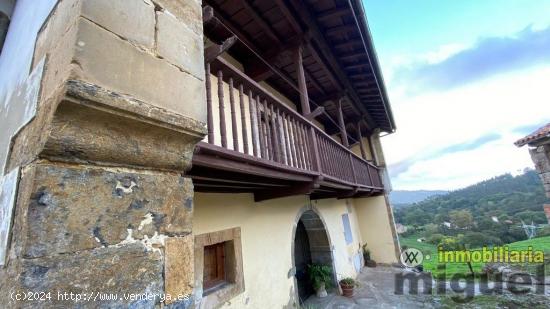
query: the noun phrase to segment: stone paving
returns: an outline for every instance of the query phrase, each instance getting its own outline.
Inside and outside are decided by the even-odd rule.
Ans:
[[[389,267],[378,267],[374,268],[364,268],[358,277],[359,285],[355,290],[353,298],[349,298],[331,293],[325,298],[310,297],[303,306],[303,308],[312,309],[345,309],[368,308],[436,308],[432,303],[433,300],[431,296],[421,295],[410,295],[406,292],[402,295],[397,295],[394,293],[395,289],[395,274],[402,272],[402,269]]]
[[[476,291],[472,300],[464,302],[454,302],[451,296],[456,295],[452,292],[448,282],[446,282],[446,295],[426,295],[419,293],[409,293],[409,283],[405,284],[403,295],[395,295],[395,275],[406,272],[404,269],[389,267],[377,267],[375,268],[364,268],[358,277],[359,285],[352,298],[343,297],[333,292],[324,298],[310,297],[301,308],[306,309],[347,309],[370,308],[461,308],[468,309],[473,308],[477,309],[492,308],[550,308],[550,285],[545,286],[544,293],[529,293],[513,294],[505,288],[501,294],[481,295]],[[475,282],[475,290],[479,290],[479,283]],[[433,287],[437,289],[435,281]]]

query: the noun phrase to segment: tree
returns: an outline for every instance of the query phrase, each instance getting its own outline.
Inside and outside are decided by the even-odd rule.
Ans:
[[[468,229],[472,227],[473,225],[473,217],[470,211],[465,209],[461,210],[455,210],[450,212],[450,218],[452,226],[453,226],[460,229]]]

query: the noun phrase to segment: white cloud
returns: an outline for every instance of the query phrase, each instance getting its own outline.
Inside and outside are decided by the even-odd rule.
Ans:
[[[397,133],[383,138],[386,158],[390,166],[395,163],[449,146],[470,141],[489,133],[501,134],[501,139],[487,144],[477,149],[450,154],[414,163],[409,169],[392,180],[395,189],[454,189],[507,172],[513,172],[532,165],[527,150],[514,147],[513,142],[522,136],[511,131],[515,128],[550,121],[550,66],[544,66],[502,74],[465,86],[442,92],[419,93],[414,95],[407,95],[406,85],[388,85],[397,125]]]

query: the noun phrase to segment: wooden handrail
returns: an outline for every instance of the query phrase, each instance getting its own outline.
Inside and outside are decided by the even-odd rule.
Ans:
[[[243,156],[250,156],[255,160],[272,162],[281,165],[285,165],[294,169],[317,173],[355,187],[378,187],[381,183],[378,167],[358,156],[349,149],[336,141],[319,127],[286,104],[280,99],[271,93],[225,59],[218,57],[206,66],[207,70],[207,95],[208,113],[218,112],[221,146],[228,151],[240,152],[239,144],[243,146]],[[241,117],[250,116],[250,131],[252,139],[252,146],[248,147],[247,121],[243,118],[241,124],[243,143],[238,142],[239,136],[236,114],[240,109]],[[224,106],[226,102],[230,104],[231,114],[231,136],[227,131]],[[212,95],[217,89],[219,105],[217,109],[212,108]],[[246,93],[248,97],[249,115],[244,115],[245,110],[243,97]],[[210,127],[208,143],[214,145],[214,127]],[[218,77],[217,88],[209,82],[210,74]],[[224,98],[224,81],[229,85],[230,93],[228,98]],[[234,96],[234,90],[239,92],[239,109]],[[208,118],[209,126],[213,123],[213,115],[209,113]],[[229,149],[228,141],[232,141],[233,149]],[[253,156],[248,150],[253,150]],[[372,170],[376,171],[374,176]]]
[[[332,137],[325,133],[325,132],[299,113],[294,110],[284,103],[278,98],[272,94],[266,89],[253,80],[243,72],[231,64],[226,60],[220,57],[219,57],[211,63],[212,72],[222,69],[230,71],[232,75],[235,84],[241,83],[256,92],[259,92],[266,96],[286,112],[290,114],[298,120],[299,120],[304,124],[313,126],[316,131],[319,132],[331,140],[340,147],[348,152],[353,156],[366,164],[370,165],[375,168],[379,169],[376,165],[358,156],[350,150],[335,141]]]

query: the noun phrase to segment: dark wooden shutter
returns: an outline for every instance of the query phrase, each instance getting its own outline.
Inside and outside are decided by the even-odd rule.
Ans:
[[[204,247],[204,259],[203,282],[203,290],[206,290],[224,282],[225,280],[225,260],[224,243],[220,243]]]

